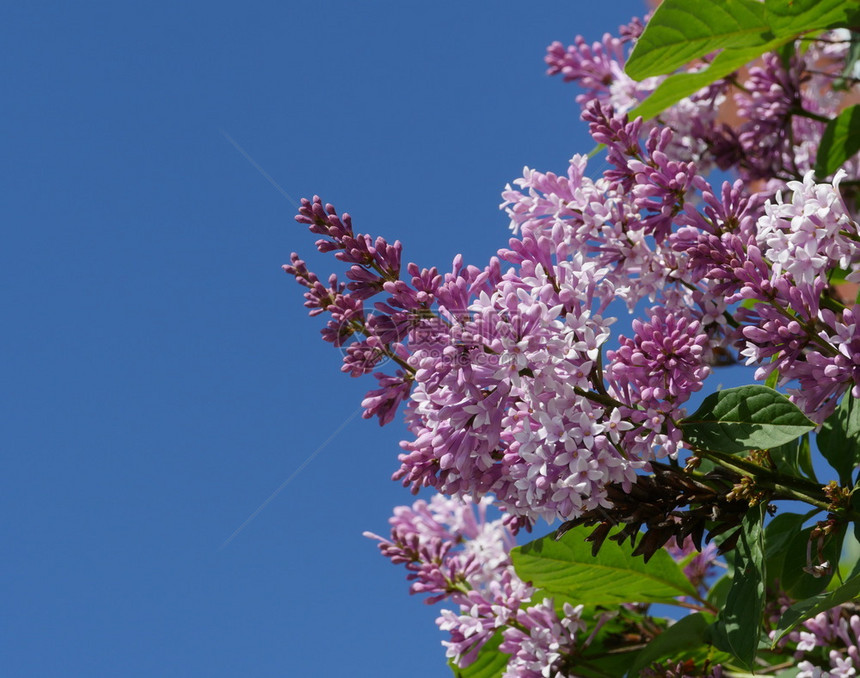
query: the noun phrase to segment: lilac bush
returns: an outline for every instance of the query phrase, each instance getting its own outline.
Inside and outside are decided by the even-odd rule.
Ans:
[[[610,167],[596,176],[585,155],[574,154],[564,175],[527,169],[501,193],[512,237],[484,267],[468,265],[458,255],[450,267],[425,269],[402,261],[403,245],[355,231],[350,216],[317,198],[303,200],[296,220],[317,236],[316,247],[346,265],[345,278],[319,279],[295,252],[285,269],[304,289],[309,314],[327,319],[321,337],[342,350],[344,372],[377,380],[362,402],[365,417],[387,424],[401,411],[409,431],[392,477],[415,493],[431,488],[436,494],[395,510],[389,537],[373,536],[384,556],[406,568],[411,592],[447,606],[437,620],[452,667],[461,676],[695,675],[720,676],[745,671],[776,675],[796,663],[801,676],[855,675],[860,621],[850,601],[860,594],[860,577],[850,562],[836,573],[845,533],[856,528],[855,472],[860,460],[860,340],[857,311],[843,291],[860,281],[860,244],[856,204],[860,175],[860,109],[850,106],[860,42],[857,4],[838,0],[723,4],[667,0],[646,23],[637,19],[599,42],[548,46],[548,72],[580,86],[581,117]],[[752,385],[714,392],[692,413],[689,400],[721,366],[738,361],[751,366]],[[560,524],[547,536],[516,548],[515,538],[544,524]],[[652,603],[676,604],[687,615],[665,620],[650,613]],[[786,500],[805,502],[808,513],[774,515]],[[833,478],[819,481],[812,454],[829,463]],[[598,574],[607,569],[620,577],[618,587],[601,587]],[[704,12],[710,27],[689,27],[689,12]],[[682,50],[666,37],[689,31]],[[738,122],[726,123],[726,107],[734,104]],[[711,173],[716,168],[735,175],[728,182]]]

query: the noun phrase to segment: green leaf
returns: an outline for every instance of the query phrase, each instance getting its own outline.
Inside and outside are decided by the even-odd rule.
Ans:
[[[765,560],[768,585],[776,586],[782,575],[786,551],[790,543],[802,530],[803,524],[809,516],[789,513],[777,515],[765,528]]]
[[[669,76],[657,87],[653,93],[627,115],[632,119],[639,115],[646,119],[652,118],[673,104],[739,69],[765,52],[776,50],[790,40],[790,38],[780,38],[762,45],[743,48],[722,50],[707,69],[693,73],[679,73]]]
[[[814,482],[818,483],[812,463],[809,437],[806,433],[798,439],[784,444],[769,451],[770,456],[775,465],[778,472],[797,477],[804,477]]]
[[[672,603],[677,596],[695,595],[695,590],[673,559],[663,550],[658,550],[646,564],[642,558],[632,556],[633,547],[627,541],[623,546],[607,538],[597,555],[593,557],[591,544],[585,541],[592,528],[580,527],[570,530],[557,542],[552,534],[512,550],[511,557],[518,576],[543,591],[537,594],[574,604],[661,603]]]
[[[764,6],[767,22],[776,36],[799,35],[827,28],[848,27],[855,25],[860,18],[860,9],[856,0],[776,0],[765,0]]]
[[[822,455],[838,473],[840,484],[844,486],[852,486],[852,475],[860,460],[860,406],[850,393],[845,395],[836,409],[824,423],[816,438],[818,448]]]
[[[732,580],[729,574],[724,575],[714,583],[708,592],[706,600],[718,609],[723,607],[728,593],[731,587]]]
[[[674,662],[690,659],[703,659],[710,658],[713,662],[715,658],[709,655],[718,654],[708,651],[707,630],[713,618],[702,613],[695,613],[682,618],[653,639],[639,654],[627,672],[627,676],[639,676],[641,671],[655,662],[666,663],[665,659],[670,659]]]
[[[827,124],[821,139],[816,159],[815,172],[820,180],[833,174],[850,158],[860,151],[860,105],[854,105],[844,110]]]
[[[500,652],[498,648],[504,640],[500,629],[486,642],[479,652],[475,661],[464,669],[455,665],[453,661],[449,661],[449,666],[452,670],[456,678],[498,678],[504,673],[511,655]]]
[[[764,17],[764,6],[754,0],[723,0],[719,2],[702,2],[692,3],[687,0],[665,0],[654,13],[636,44],[625,67],[627,74],[638,81],[651,76],[670,73],[693,60],[720,49],[728,47],[743,47],[767,43],[770,36],[769,27]]]
[[[782,445],[812,430],[816,425],[783,395],[772,389],[759,385],[750,385],[720,391],[709,395],[695,413],[683,420],[681,426],[685,441],[700,449],[709,449],[733,454],[752,449],[768,449]]]
[[[860,599],[860,576],[855,576],[833,591],[821,594],[799,601],[788,608],[783,614],[777,626],[773,643],[774,647],[778,641],[802,622],[836,606],[848,602]]]
[[[808,527],[795,534],[786,547],[780,579],[781,586],[791,598],[802,599],[819,594],[824,591],[833,577],[833,573],[816,577],[802,569],[807,566],[809,555],[813,560],[813,564],[818,564],[818,548],[817,539],[812,543],[810,552],[809,537],[814,527]],[[834,572],[839,560],[844,533],[844,527],[824,538],[823,547],[824,560],[828,561],[833,567]]]
[[[765,597],[764,547],[762,524],[766,506],[760,505],[744,516],[741,528],[741,533],[735,552],[735,569],[732,585],[717,621],[710,629],[713,642],[720,649],[731,653],[745,668],[752,669],[759,642]]]

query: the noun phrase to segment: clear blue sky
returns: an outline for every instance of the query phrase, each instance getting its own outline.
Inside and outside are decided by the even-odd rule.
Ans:
[[[313,253],[312,237],[293,222],[294,208],[221,133],[231,136],[284,190],[296,199],[317,193],[353,215],[357,230],[403,240],[406,260],[446,266],[458,250],[479,265],[508,240],[507,221],[497,208],[503,186],[528,166],[564,172],[570,154],[591,149],[570,86],[544,75],[543,52],[551,40],[571,41],[578,32],[595,39],[643,11],[640,1],[504,2],[5,3],[0,11],[3,245],[0,251],[3,368],[0,416],[3,611],[0,615],[0,671],[5,678],[133,676],[330,676],[416,678],[447,675],[433,610],[408,594],[402,571],[384,561],[361,531],[385,532],[390,509],[412,497],[390,479],[403,430],[355,419],[224,548],[218,548],[355,410],[370,382],[340,375],[337,353],[318,339],[319,320],[305,317],[299,288],[279,268],[298,249],[322,274],[334,263]]]

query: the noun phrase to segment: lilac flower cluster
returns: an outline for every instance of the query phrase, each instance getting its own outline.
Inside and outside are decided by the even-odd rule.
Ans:
[[[716,354],[737,341],[747,362],[759,364],[758,379],[778,369],[782,383],[800,382],[793,399],[820,422],[843,393],[857,384],[860,353],[853,311],[822,307],[827,271],[835,265],[852,267],[858,259],[858,231],[838,193],[839,177],[830,185],[792,182],[793,200],[763,203],[736,184],[715,191],[691,162],[671,159],[667,153],[673,132],[654,128],[641,146],[641,120],[630,121],[593,102],[584,113],[596,141],[606,144],[612,169],[596,182],[585,177],[586,159],[575,155],[566,178],[529,171],[503,194],[514,237],[484,269],[463,265],[459,257],[447,275],[407,266],[411,279],[400,278],[400,245],[352,233],[351,221],[317,199],[304,204],[299,219],[325,237],[316,244],[350,264],[349,283],[322,285],[295,255],[288,269],[306,288],[310,310],[332,314],[323,336],[337,345],[358,334],[345,351],[344,370],[355,376],[368,372],[385,355],[401,367],[396,375],[376,374],[381,386],[365,399],[366,414],[390,422],[398,404],[408,399],[406,421],[414,439],[402,442],[401,467],[393,476],[416,491],[424,486],[458,496],[494,494],[507,512],[526,521],[574,518],[605,503],[608,483],[629,487],[651,459],[677,455],[682,444],[678,423],[689,395],[701,388]],[[616,350],[603,353],[614,319],[604,315],[611,300],[621,299],[632,309],[645,297],[658,303]],[[376,294],[388,295],[369,314],[363,304]],[[730,315],[730,306],[744,299],[753,304]]]
[[[444,643],[448,656],[462,668],[472,663],[483,646],[494,634],[502,634],[501,651],[511,655],[505,675],[509,678],[537,678],[548,674],[543,671],[576,648],[578,633],[585,627],[580,617],[583,608],[564,604],[559,617],[551,599],[531,600],[536,591],[517,576],[510,562],[509,552],[515,543],[512,531],[503,518],[488,520],[488,512],[494,502],[486,497],[476,502],[468,498],[458,500],[436,495],[428,502],[419,499],[411,507],[399,506],[390,520],[392,533],[388,539],[369,533],[365,535],[380,541],[379,550],[395,564],[403,564],[407,570],[411,593],[428,594],[427,603],[449,602],[459,607],[458,611],[443,608],[437,621],[439,628],[450,635]]]
[[[388,539],[368,532],[364,535],[377,540],[380,553],[406,569],[411,594],[425,594],[427,604],[445,603],[455,605],[457,609],[441,609],[436,625],[449,636],[443,643],[448,656],[461,668],[472,664],[483,646],[494,636],[500,637],[499,651],[509,655],[505,678],[574,678],[577,657],[587,649],[609,616],[590,617],[584,608],[566,603],[558,606],[519,578],[511,564],[510,551],[517,541],[505,518],[491,519],[493,500],[487,497],[477,500],[448,498],[438,494],[395,509],[390,521],[391,529]],[[842,605],[811,618],[780,641],[779,647],[793,654],[801,676],[808,678],[854,676],[860,661],[860,616],[854,606]],[[669,544],[668,550],[697,588],[704,591],[718,566],[714,543],[698,553],[689,537],[681,548]],[[670,663],[664,666],[652,665],[642,675],[659,676],[723,676],[721,665],[699,667],[690,662]],[[778,597],[769,619],[773,625],[793,601],[784,596]]]
[[[829,670],[823,670],[807,658],[803,658],[798,664],[799,671],[797,675],[800,678],[840,678],[857,675],[857,670],[860,665],[860,617],[841,606],[819,614],[815,617],[804,622],[797,647],[798,659],[807,655],[823,653],[826,658],[825,666],[829,665]]]
[[[836,41],[832,32],[805,50],[797,50],[787,63],[778,54],[765,54],[758,65],[752,66],[738,88],[734,97],[741,123],[734,128],[724,123],[702,131],[713,150],[716,163],[723,169],[736,169],[745,182],[763,182],[768,192],[776,191],[792,178],[799,179],[813,168],[825,121],[838,113],[845,97],[831,86],[844,67],[849,41]],[[857,157],[845,165],[853,176],[857,176],[858,162]]]
[[[737,357],[756,368],[755,379],[775,381],[812,420],[821,423],[848,391],[860,398],[860,310],[834,296],[834,281],[860,282],[860,236],[855,209],[860,160],[853,158],[828,180],[812,171],[825,121],[838,112],[843,97],[826,84],[843,74],[848,42],[814,41],[788,59],[768,54],[747,72],[715,83],[647,121],[627,116],[664,78],[634,82],[622,70],[626,54],[643,30],[639,21],[597,43],[551,44],[546,59],[550,72],[583,86],[577,99],[593,140],[605,146],[609,169],[598,178],[589,178],[587,157],[574,155],[564,175],[528,169],[501,194],[512,237],[484,267],[466,265],[458,255],[447,272],[402,264],[402,246],[353,231],[352,218],[317,198],[303,201],[297,219],[319,238],[315,246],[348,266],[344,282],[332,275],[324,284],[295,253],[286,269],[304,288],[309,314],[328,316],[322,337],[343,351],[343,371],[355,377],[373,373],[379,384],[363,399],[364,415],[388,424],[403,404],[408,433],[393,477],[416,493],[427,487],[443,494],[394,511],[389,538],[375,536],[384,555],[407,569],[411,592],[426,594],[428,603],[451,602],[436,622],[449,636],[444,644],[455,663],[466,667],[492,637],[511,656],[504,678],[568,676],[568,660],[590,643],[583,608],[543,598],[514,572],[509,555],[517,530],[541,520],[571,521],[593,512],[602,521],[647,472],[658,478],[663,458],[683,455],[682,422],[688,402],[716,366]],[[795,648],[800,676],[856,675],[860,616],[842,606],[808,621],[783,642]],[[698,588],[713,575],[715,546],[693,555],[696,540],[669,549]],[[713,167],[735,170],[740,180],[714,185],[704,175]],[[721,123],[721,108],[733,89],[739,124]],[[686,662],[646,669],[646,675],[687,675]],[[634,316],[628,331],[611,334],[621,304]],[[504,518],[488,520],[490,505],[502,510]],[[720,665],[695,669],[719,677]],[[664,510],[669,525],[681,515]]]
[[[332,314],[323,336],[339,346],[358,335],[345,351],[344,370],[355,376],[371,370],[378,357],[389,356],[403,369],[397,376],[377,374],[381,388],[369,394],[364,405],[385,423],[412,388],[406,417],[413,439],[402,444],[401,467],[394,477],[415,490],[425,486],[458,496],[494,493],[506,511],[527,521],[569,519],[604,503],[607,483],[631,484],[650,459],[677,454],[681,436],[675,422],[683,416],[683,404],[707,374],[710,339],[694,301],[705,307],[704,296],[679,284],[679,258],[669,239],[672,221],[695,176],[691,163],[671,161],[664,153],[672,134],[652,132],[643,150],[638,141],[640,123],[616,117],[596,104],[591,110],[593,134],[608,144],[616,171],[597,183],[585,178],[586,159],[575,156],[567,178],[530,172],[517,184],[530,193],[508,190],[504,196],[516,235],[485,269],[463,265],[459,259],[445,276],[408,266],[411,281],[399,278],[400,247],[353,233],[349,217],[339,218],[333,207],[306,201],[298,219],[325,237],[316,244],[352,265],[346,287],[333,279],[325,289],[296,256],[288,271],[310,290],[305,294],[312,311]],[[610,356],[614,363],[605,375],[601,363],[612,319],[603,315],[610,302],[619,297],[632,309],[642,297],[659,295],[664,303],[681,301],[682,315],[653,311],[649,322],[636,324],[635,337]],[[373,294],[388,294],[371,315],[363,306]]]
[[[844,678],[857,675],[857,671],[860,666],[860,616],[855,605],[848,604],[834,607],[807,620],[779,641],[778,647],[791,650],[798,669],[797,677],[805,678]],[[777,604],[770,619],[773,624],[793,601],[782,594],[777,599]],[[775,632],[771,632],[769,636],[773,637]]]
[[[779,384],[788,388],[795,403],[817,422],[826,418],[846,389],[859,395],[854,312],[838,303],[827,293],[832,270],[855,271],[858,260],[857,224],[838,189],[847,174],[843,168],[830,183],[816,183],[811,170],[826,117],[836,114],[842,97],[827,85],[843,67],[848,42],[832,40],[832,34],[797,53],[786,67],[777,55],[765,55],[760,65],[751,68],[736,97],[741,123],[737,130],[706,116],[697,116],[698,134],[707,146],[695,163],[682,164],[689,155],[675,153],[665,138],[688,131],[668,114],[661,117],[660,135],[664,140],[658,150],[653,128],[649,142],[650,160],[639,166],[637,143],[645,128],[626,127],[615,116],[614,121],[595,102],[608,102],[614,77],[623,85],[625,77],[607,63],[622,53],[621,41],[607,39],[587,50],[581,39],[565,52],[554,43],[547,59],[551,71],[582,85],[589,93],[579,98],[595,139],[606,144],[612,169],[604,175],[635,195],[631,206],[657,227],[641,229],[656,238],[655,254],[660,252],[661,239],[666,236],[675,256],[663,258],[664,271],[687,288],[687,294],[662,295],[665,308],[697,304],[703,326],[718,353],[734,342],[748,363],[760,366],[755,378],[763,380],[776,371]],[[725,169],[736,168],[743,180],[717,194],[700,175],[709,158]],[[858,175],[856,157],[844,165],[854,180]],[[746,305],[731,316],[727,312],[740,301]],[[694,190],[705,207],[702,213],[696,208]],[[756,191],[755,179],[770,179]],[[602,76],[600,88],[594,86],[596,72]],[[847,280],[857,281],[856,271]]]
[[[448,656],[460,667],[466,667],[474,661],[482,647],[494,636],[500,637],[499,651],[510,656],[503,678],[574,678],[577,657],[589,647],[605,623],[615,617],[614,613],[585,614],[585,608],[566,602],[557,606],[551,598],[541,598],[539,592],[519,578],[511,564],[510,551],[515,544],[514,534],[503,518],[490,519],[494,501],[486,497],[480,500],[447,498],[437,494],[428,501],[418,500],[411,506],[399,506],[390,520],[391,530],[388,539],[368,532],[364,534],[378,541],[380,552],[394,563],[405,566],[412,594],[426,594],[426,602],[453,604],[459,609],[442,609],[436,623],[449,637],[443,642]],[[707,577],[714,565],[715,552],[713,547],[696,556],[691,541],[672,553],[693,577]],[[719,666],[707,675],[719,676]]]
[[[387,424],[404,402],[409,432],[394,477],[415,492],[426,486],[456,497],[495,495],[501,507],[523,526],[540,519],[568,520],[607,504],[606,485],[629,487],[652,460],[679,455],[685,403],[709,374],[735,348],[763,380],[775,373],[807,415],[821,422],[848,389],[860,396],[860,340],[855,310],[843,307],[828,294],[829,275],[837,267],[852,272],[860,259],[860,230],[839,189],[848,178],[840,173],[829,183],[816,182],[811,174],[776,185],[787,192],[772,195],[743,182],[713,187],[701,173],[718,154],[713,143],[692,154],[682,149],[686,132],[669,112],[658,123],[629,120],[613,98],[612,83],[624,84],[623,53],[639,33],[634,23],[620,39],[609,38],[590,47],[581,40],[567,50],[553,44],[548,59],[551,71],[584,85],[583,116],[595,141],[605,145],[610,168],[597,180],[586,177],[587,158],[574,155],[566,176],[528,170],[502,193],[513,237],[484,268],[465,265],[459,256],[448,273],[401,264],[402,245],[355,232],[351,220],[317,198],[303,201],[297,220],[319,236],[316,246],[349,266],[344,283],[332,277],[325,286],[295,254],[286,269],[303,286],[310,313],[330,316],[322,337],[344,351],[343,370],[354,377],[373,372],[379,384],[364,400],[365,414]],[[762,143],[808,102],[808,64],[824,60],[810,50],[786,71],[770,57],[751,72],[742,110],[758,126],[742,127],[739,144]],[[651,306],[611,351],[609,304],[617,299],[638,313],[647,298]],[[687,100],[712,112],[726,81]],[[701,138],[712,143],[718,131],[711,113],[694,116],[711,131]],[[798,137],[788,135],[767,162],[777,162]],[[376,371],[385,360],[396,366],[394,374]],[[831,47],[828,64],[839,63]]]
[[[548,46],[545,58],[548,75],[560,74],[565,82],[575,82],[584,92],[576,96],[576,100],[584,110],[595,102],[612,109],[618,114],[628,113],[649,96],[665,80],[665,76],[656,76],[637,81],[629,77],[623,69],[629,52],[644,28],[643,20],[635,19],[629,24],[619,28],[619,38],[606,33],[601,41],[590,44],[581,36],[577,36],[573,44],[567,47],[557,41]],[[645,124],[646,133],[659,125],[669,127],[674,133],[670,150],[672,157],[697,161],[702,169],[711,164],[708,141],[712,142],[719,109],[724,102],[729,82],[720,81],[688,97],[661,113],[656,120]]]
[[[755,377],[762,380],[778,370],[780,385],[797,382],[797,388],[788,388],[793,400],[811,417],[820,422],[832,411],[841,395],[850,389],[855,396],[860,395],[860,338],[857,334],[856,308],[846,308],[825,294],[829,286],[828,275],[836,269],[855,271],[847,276],[850,282],[858,279],[857,263],[860,259],[860,232],[839,193],[840,173],[829,184],[817,184],[808,172],[803,182],[793,181],[786,186],[792,193],[790,202],[784,202],[781,193],[774,202],[767,202],[757,224],[756,245],[750,244],[747,249],[757,265],[746,267],[752,272],[738,293],[739,297],[756,302],[751,309],[740,309],[736,317],[746,325],[740,329],[744,344],[741,352],[749,364],[760,364]]]

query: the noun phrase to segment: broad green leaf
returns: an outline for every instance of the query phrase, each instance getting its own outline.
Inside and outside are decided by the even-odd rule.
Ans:
[[[776,516],[767,526],[765,530],[765,557],[767,580],[769,584],[775,585],[781,577],[787,548],[792,541],[802,530],[802,526],[808,516],[790,513],[784,513]]]
[[[841,584],[848,579],[852,578],[860,572],[860,541],[858,541],[855,534],[847,530],[843,542],[843,548],[840,557],[839,567],[835,577]],[[830,590],[835,589],[834,582],[831,582]]]
[[[792,599],[803,599],[824,592],[834,573],[816,577],[804,570],[809,564],[810,555],[814,565],[819,564],[818,553],[818,540],[813,541],[810,549],[809,538],[813,528],[809,527],[796,533],[788,543],[785,551],[780,579],[781,586]],[[825,537],[823,544],[823,558],[830,563],[834,570],[839,560],[844,533],[843,528]]]
[[[761,624],[765,598],[764,549],[762,523],[766,506],[760,505],[744,516],[741,528],[741,533],[735,552],[735,570],[731,587],[724,606],[717,621],[710,629],[713,642],[720,649],[731,653],[745,668],[752,669],[761,633]]]
[[[706,70],[690,73],[679,73],[669,76],[657,87],[653,93],[627,115],[632,119],[638,116],[649,119],[686,97],[709,85],[713,82],[734,72],[764,53],[777,49],[790,40],[790,38],[780,38],[761,45],[736,49],[725,49],[717,56]]]
[[[649,119],[685,97],[737,70],[766,52],[779,50],[800,35],[825,28],[857,26],[860,21],[860,7],[855,0],[767,0],[763,6],[756,2],[729,0],[691,3],[685,0],[666,0],[657,10],[634,48],[626,67],[627,74],[636,79],[670,73],[684,64],[722,48],[708,69],[694,73],[677,73],[669,77],[643,102],[629,114],[631,118],[639,116]]]
[[[639,654],[627,672],[628,677],[639,676],[643,669],[656,662],[665,664],[667,659],[674,661],[683,661],[688,659],[699,660],[696,665],[700,665],[708,658],[713,663],[718,663],[724,659],[729,659],[731,656],[709,649],[707,639],[707,630],[713,618],[702,613],[695,613],[682,618],[652,640]]]
[[[639,80],[652,76],[670,73],[693,60],[722,48],[731,47],[745,47],[769,42],[769,28],[764,16],[764,6],[754,0],[723,0],[719,2],[699,2],[693,3],[688,0],[665,0],[654,13],[636,44],[625,67],[629,77]]]
[[[729,574],[724,575],[713,584],[707,595],[707,601],[718,609],[723,607],[728,593],[731,587],[732,579]]]
[[[775,465],[778,472],[788,475],[799,477],[804,477],[814,482],[818,483],[812,463],[809,436],[806,434],[795,441],[791,441],[769,451],[770,456]]]
[[[758,385],[750,385],[715,392],[707,397],[697,411],[682,421],[681,425],[685,441],[700,449],[709,449],[732,454],[752,449],[768,449],[782,445],[812,430],[816,425],[783,395],[772,389]]]
[[[498,651],[503,639],[501,631],[497,631],[485,644],[479,652],[475,661],[467,667],[461,668],[449,660],[449,666],[452,670],[456,678],[499,678],[504,672],[507,666],[510,655]]]
[[[828,123],[821,139],[816,159],[815,172],[820,180],[833,174],[850,158],[860,151],[860,105],[855,105],[846,109]]]
[[[852,483],[852,475],[860,460],[860,403],[849,394],[845,395],[836,409],[824,423],[816,438],[818,449],[824,457],[838,473],[840,484],[849,487]]]
[[[765,0],[764,5],[767,23],[771,28],[776,36],[799,35],[828,28],[856,26],[860,9],[856,0],[776,0]]]
[[[667,552],[659,549],[647,563],[640,557],[634,557],[629,542],[621,545],[607,538],[596,557],[591,555],[592,545],[584,540],[593,529],[579,526],[569,531],[557,542],[552,534],[512,550],[511,557],[518,576],[543,591],[538,594],[575,604],[657,603],[661,602],[672,603],[677,596],[695,595],[695,590]]]
[[[799,601],[788,608],[783,614],[778,624],[773,642],[774,647],[778,641],[802,622],[836,606],[844,603],[860,599],[860,576],[855,576],[833,591],[821,594]]]

